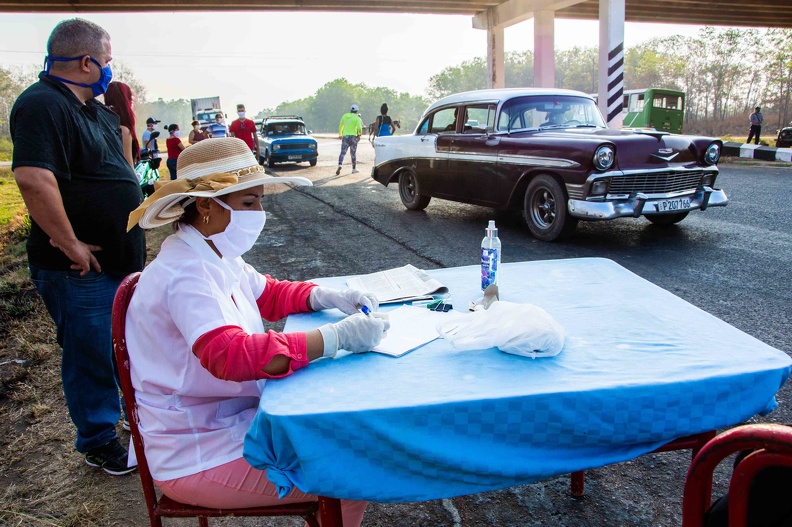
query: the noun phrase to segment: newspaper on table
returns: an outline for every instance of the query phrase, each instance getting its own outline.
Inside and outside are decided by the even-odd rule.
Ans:
[[[348,279],[347,284],[351,289],[356,289],[374,294],[381,304],[400,302],[431,298],[433,294],[445,294],[449,289],[436,279],[429,276],[426,272],[409,264],[401,267],[369,274],[356,276]]]

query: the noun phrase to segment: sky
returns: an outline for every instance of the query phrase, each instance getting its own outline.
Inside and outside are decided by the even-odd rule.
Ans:
[[[157,13],[96,14],[82,13],[77,15],[99,24],[111,34],[114,60],[124,63],[147,88],[149,100],[220,96],[224,110],[229,111],[238,103],[245,103],[249,113],[313,95],[317,89],[332,80],[343,77],[352,83],[364,83],[370,87],[381,86],[415,95],[425,95],[430,77],[447,68],[486,54],[486,31],[472,28],[471,17],[446,15],[263,12]],[[42,65],[47,41],[51,29],[60,21],[76,15],[64,14],[3,14],[0,18],[0,65]],[[556,49],[569,49],[575,46],[594,47],[598,45],[598,22],[556,19]],[[630,47],[652,38],[675,35],[694,36],[700,26],[627,23],[625,29],[625,46]],[[533,19],[507,28],[504,33],[505,52],[533,50]]]

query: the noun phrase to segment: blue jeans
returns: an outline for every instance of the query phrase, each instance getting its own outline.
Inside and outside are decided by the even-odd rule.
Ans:
[[[177,179],[177,159],[172,159],[168,158],[166,161],[166,165],[169,171],[170,175],[170,179],[173,180]]]
[[[76,450],[83,452],[106,444],[116,437],[116,425],[120,417],[120,399],[112,348],[111,321],[112,304],[117,289],[123,278],[92,271],[81,277],[78,271],[51,271],[30,266],[31,278],[57,328],[57,341],[62,349],[62,362],[61,367],[62,385],[70,416],[77,429]]]

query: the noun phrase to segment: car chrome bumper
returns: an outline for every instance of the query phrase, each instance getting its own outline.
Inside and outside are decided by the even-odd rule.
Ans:
[[[576,218],[587,220],[607,220],[622,217],[638,217],[642,215],[659,214],[653,204],[665,199],[649,198],[644,194],[639,193],[629,199],[605,201],[590,201],[569,199],[568,208],[570,215]],[[693,210],[704,210],[712,206],[727,206],[728,198],[723,190],[703,187],[692,195],[689,208],[677,212]]]

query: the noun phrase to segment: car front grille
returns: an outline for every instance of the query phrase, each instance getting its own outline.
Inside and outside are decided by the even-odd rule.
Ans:
[[[684,172],[680,173],[671,171],[647,174],[629,174],[611,178],[608,193],[613,194],[629,194],[637,192],[648,194],[662,194],[686,191],[694,191],[698,186],[703,175],[703,171]]]
[[[285,143],[280,145],[280,151],[287,150],[306,150],[310,148],[310,143]]]

